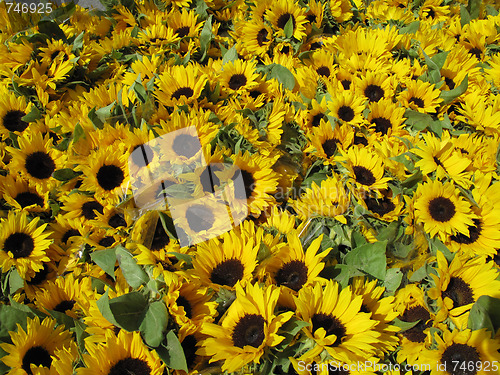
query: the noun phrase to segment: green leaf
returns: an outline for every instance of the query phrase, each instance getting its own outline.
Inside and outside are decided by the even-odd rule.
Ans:
[[[404,116],[407,118],[406,123],[407,124],[411,126],[414,130],[421,131],[426,129],[429,124],[433,121],[433,119],[429,114],[425,113],[421,113],[417,111],[409,109],[407,109]]]
[[[191,255],[175,252],[169,252],[166,254],[170,255],[174,255],[179,261],[183,261],[186,262],[187,265],[191,265],[193,260]]]
[[[86,330],[87,325],[78,320],[75,320],[75,330],[77,342],[79,347],[82,352],[85,350],[85,346],[84,339],[89,336],[91,336],[86,332],[85,328]]]
[[[164,335],[163,334],[167,327],[168,321],[168,313],[167,309],[165,305],[162,301],[157,301],[150,304],[147,311],[143,321],[140,326],[141,333],[144,339],[147,344],[153,347],[158,347],[161,343],[163,339]]]
[[[238,59],[238,54],[236,48],[236,46],[233,46],[224,54],[223,59],[222,65],[223,67],[226,63],[234,61]]]
[[[480,12],[481,0],[469,0],[467,6],[467,10],[469,13],[471,17],[471,19],[477,19],[479,16]]]
[[[472,307],[469,315],[468,326],[471,330],[478,330],[484,328],[486,328],[492,332],[492,336],[500,327],[500,299],[499,299],[484,295],[479,297]]]
[[[387,291],[391,293],[395,292],[399,287],[401,283],[403,276],[403,272],[398,268],[389,268],[386,273],[386,277],[384,281],[384,285],[385,285]]]
[[[342,288],[347,287],[350,278],[353,277],[361,276],[365,275],[356,268],[350,265],[342,264],[338,264],[336,265],[327,267],[321,271],[320,276],[327,279],[334,280],[338,282]]]
[[[168,367],[175,370],[183,370],[188,373],[188,370],[184,351],[175,333],[172,330],[167,333],[166,338],[166,344],[162,343],[156,350],[158,354]]]
[[[347,253],[344,259],[344,263],[348,265],[353,266],[369,275],[370,275],[380,280],[384,280],[386,275],[386,251],[387,241],[380,241],[373,243],[367,243],[356,248]]]
[[[50,310],[48,310],[50,315],[56,320],[58,324],[66,326],[65,327],[65,329],[69,329],[74,327],[75,325],[75,320],[71,317],[62,312]]]
[[[79,139],[84,138],[85,138],[85,133],[80,123],[77,123],[75,126],[73,133],[73,143],[79,142],[78,141]]]
[[[131,287],[135,289],[148,282],[149,278],[142,268],[138,265],[136,261],[131,254],[126,249],[119,245],[116,249],[116,257],[119,263],[121,269],[125,278]]]
[[[200,50],[202,55],[200,59],[200,62],[204,60],[211,41],[214,37],[213,33],[212,32],[212,19],[213,15],[210,15],[206,21],[201,31],[200,36]]]
[[[447,91],[442,91],[440,95],[440,97],[444,100],[443,104],[448,104],[450,103],[465,92],[467,90],[468,86],[468,75],[466,75],[464,79],[460,84],[460,85],[451,90]]]
[[[429,126],[430,130],[440,137],[441,137],[443,131],[443,127],[441,121],[437,120],[433,121],[429,124]]]
[[[17,331],[17,325],[15,324],[20,324],[25,330],[26,328],[27,317],[33,318],[34,314],[19,310],[9,305],[0,305],[0,340],[5,342],[9,340],[9,331]]]
[[[96,129],[103,129],[104,125],[103,121],[100,118],[97,114],[96,111],[95,107],[89,111],[88,116],[91,121]]]
[[[421,320],[418,320],[414,322],[406,322],[396,318],[392,324],[400,328],[402,333],[403,332],[406,331],[412,328],[417,325],[420,321]]]
[[[438,53],[431,58],[432,62],[436,63],[435,64],[438,68],[438,70],[441,70],[444,65],[445,62],[449,51],[446,51]]]
[[[31,111],[20,119],[24,120],[22,121],[29,122],[33,122],[43,117],[43,116],[39,109],[34,105],[33,104]]]
[[[275,64],[271,70],[270,74],[270,78],[274,78],[275,79],[284,86],[285,89],[291,90],[294,88],[295,84],[295,78],[291,71],[284,66],[283,65]]]
[[[128,331],[137,331],[139,328],[146,314],[148,305],[146,297],[141,292],[132,292],[112,299],[108,299],[108,290],[97,302],[97,305],[102,315],[111,323],[119,327]]]
[[[420,170],[418,170],[418,171],[409,177],[404,181],[402,183],[402,187],[410,189],[417,185],[420,181],[422,181],[423,176]]]
[[[112,103],[95,111],[95,113],[103,123],[108,119],[111,117],[111,113],[116,104],[116,101],[113,101]]]
[[[73,171],[71,168],[66,168],[58,170],[57,170],[52,173],[52,177],[59,181],[68,181],[80,175],[81,173]]]
[[[419,29],[420,23],[419,21],[416,21],[412,22],[408,25],[399,29],[399,33],[402,34],[415,34]]]
[[[423,266],[416,270],[408,280],[413,283],[414,282],[419,282],[424,279],[428,275],[426,265],[423,265]]]
[[[12,294],[16,292],[20,288],[24,287],[24,281],[20,276],[17,270],[18,269],[14,269],[9,272],[9,293]]]
[[[102,269],[111,277],[115,280],[115,276],[116,254],[116,248],[100,250],[92,252],[91,257],[92,261],[94,262]]]
[[[73,53],[74,51],[82,48],[83,47],[84,33],[86,32],[82,31],[74,40],[72,44],[73,45],[72,49]]]
[[[460,22],[462,27],[471,22],[471,17],[468,11],[464,5],[462,3],[460,6]]]
[[[289,18],[284,28],[284,33],[286,38],[291,38],[293,35],[293,17],[289,17]]]
[[[60,39],[64,41],[68,41],[64,33],[61,28],[57,25],[57,23],[51,20],[42,20],[38,22],[38,28],[40,32],[41,33],[46,35],[51,39]]]
[[[144,103],[147,101],[148,97],[146,90],[142,84],[138,82],[134,82],[133,89],[138,99],[143,103]]]

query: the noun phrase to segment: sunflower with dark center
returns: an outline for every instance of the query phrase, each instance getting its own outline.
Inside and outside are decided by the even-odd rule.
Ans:
[[[161,104],[172,107],[178,105],[188,104],[198,100],[205,85],[208,79],[207,75],[202,72],[198,64],[191,63],[185,66],[183,65],[174,66],[166,68],[159,76],[158,88],[155,92],[155,95]]]
[[[232,303],[221,321],[218,325],[209,323],[201,326],[201,332],[210,337],[201,342],[200,354],[210,356],[210,362],[223,360],[222,371],[232,372],[251,362],[258,362],[267,349],[280,343],[285,338],[277,335],[277,330],[287,321],[291,318],[294,313],[290,311],[276,316],[274,312],[279,295],[279,289],[272,286],[267,287],[263,289],[256,283],[247,285],[245,290],[238,283],[236,287],[236,300]]]
[[[47,262],[51,260],[46,254],[52,241],[47,239],[50,234],[46,229],[47,223],[37,227],[40,218],[35,218],[29,222],[25,212],[14,213],[14,211],[10,211],[7,218],[4,218],[0,223],[0,262],[3,272],[7,272],[13,265],[19,274],[23,279],[34,276],[35,272],[43,269],[43,262]]]
[[[27,326],[25,332],[20,325],[17,331],[9,332],[11,339],[14,344],[0,344],[1,348],[7,353],[2,359],[5,364],[18,373],[33,375],[40,373],[37,371],[33,372],[32,367],[43,366],[48,374],[49,368],[51,373],[55,370],[55,365],[59,368],[66,366],[72,367],[74,362],[77,358],[78,353],[76,345],[72,337],[71,332],[65,331],[63,325],[56,326],[56,321],[47,317],[41,323],[39,318],[27,318]]]
[[[417,111],[423,113],[427,113],[435,111],[436,109],[443,100],[439,97],[441,91],[434,86],[436,85],[419,80],[410,80],[406,83],[407,89],[399,94],[398,100],[403,106]]]
[[[284,37],[288,37],[285,32],[287,24],[291,23],[292,29],[292,37],[300,41],[306,34],[306,25],[307,21],[304,9],[296,2],[281,0],[273,2],[265,14],[265,18],[270,22],[275,29],[278,36]]]
[[[350,172],[352,180],[357,187],[363,190],[379,190],[386,189],[388,185],[387,184],[390,179],[389,177],[383,177],[384,173],[383,159],[378,154],[368,150],[367,148],[363,148],[351,147],[345,155],[345,161]]]
[[[180,327],[180,334],[196,331],[201,326],[208,322],[212,322],[217,313],[217,302],[211,301],[212,293],[198,282],[185,283],[179,278],[170,283],[168,292],[163,299],[171,316],[175,319],[175,321]]]
[[[255,71],[256,67],[256,62],[237,59],[237,60],[227,63],[223,66],[223,70],[220,76],[220,83],[223,89],[230,93],[238,93],[247,92],[258,86],[258,82],[257,80],[259,76]]]
[[[336,117],[341,121],[350,125],[355,125],[360,123],[364,120],[362,114],[365,107],[364,103],[366,99],[363,95],[358,95],[354,92],[349,90],[341,91],[336,94],[328,104],[328,108],[330,111],[330,115]]]
[[[11,132],[19,135],[25,131],[30,124],[22,119],[22,118],[31,112],[33,106],[30,102],[27,106],[24,96],[17,96],[12,92],[8,90],[3,85],[0,89],[0,96],[2,99],[0,103],[0,139],[5,139],[9,137],[9,132]]]
[[[318,253],[323,236],[322,235],[315,239],[305,251],[296,232],[292,230],[287,237],[288,243],[267,261],[265,269],[267,273],[273,276],[275,285],[287,287],[297,292],[306,285],[310,285],[317,281],[323,280],[318,276],[324,266],[322,259],[328,254],[331,249],[327,249]]]
[[[156,351],[150,350],[144,343],[139,332],[127,332],[122,329],[117,334],[107,334],[104,341],[101,345],[89,341],[84,342],[88,353],[83,354],[83,359],[85,366],[77,369],[77,375],[119,375],[123,374],[132,375],[162,375],[163,371],[165,367],[160,360]]]
[[[432,181],[418,186],[415,196],[416,201],[415,206],[416,211],[415,214],[417,222],[422,223],[426,232],[433,236],[437,235],[444,241],[448,235],[456,235],[457,233],[468,234],[469,232],[468,228],[473,225],[473,219],[477,217],[471,210],[471,206],[460,194],[458,189],[451,183],[447,182],[443,184],[439,181]]]
[[[434,349],[427,349],[422,352],[419,359],[420,363],[426,363],[430,364],[432,373],[438,373],[438,368],[442,369],[446,368],[446,372],[451,375],[474,375],[494,373],[498,371],[491,367],[493,363],[500,361],[500,344],[498,340],[492,339],[489,331],[485,329],[471,331],[470,329],[448,331],[448,328],[443,328],[442,336],[437,332],[434,333],[434,339],[437,345]]]
[[[328,280],[324,289],[318,281],[312,286],[304,287],[299,291],[298,296],[295,300],[297,307],[297,315],[302,319],[311,324],[305,330],[307,336],[315,341],[316,345],[305,353],[301,359],[312,360],[325,349],[336,361],[343,361],[342,357],[356,360],[364,355],[368,356],[375,352],[376,345],[379,340],[380,334],[374,330],[377,322],[370,319],[371,315],[361,312],[362,302],[362,296],[354,296],[350,288],[345,288],[339,291],[339,286],[336,282]]]
[[[458,328],[466,328],[470,310],[472,306],[479,296],[486,295],[496,298],[500,297],[500,282],[497,278],[497,272],[496,268],[492,262],[487,263],[484,258],[468,258],[461,254],[456,254],[450,265],[442,253],[438,251],[437,256],[437,275],[433,273],[432,277],[436,286],[430,289],[428,292],[429,297],[435,300],[439,309],[435,319],[439,322],[449,317]]]
[[[257,264],[256,259],[260,246],[255,239],[251,238],[246,241],[233,231],[225,233],[221,238],[211,240],[198,245],[197,252],[193,261],[194,273],[201,280],[204,285],[210,286],[217,290],[221,287],[232,288],[238,283],[244,284],[252,279],[252,274]]]

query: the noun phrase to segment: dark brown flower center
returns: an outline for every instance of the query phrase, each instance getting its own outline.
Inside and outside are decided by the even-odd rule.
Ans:
[[[320,126],[321,120],[327,120],[327,118],[325,114],[323,113],[317,113],[319,114],[314,115],[312,119],[311,124],[314,127]]]
[[[481,58],[481,50],[479,48],[475,47],[473,48],[468,51],[470,55],[471,54],[474,55],[476,58],[480,60]]]
[[[338,111],[338,117],[342,120],[348,122],[352,120],[354,118],[355,114],[352,108],[348,106],[341,106]]]
[[[332,157],[336,152],[337,150],[337,140],[335,139],[327,139],[322,145],[322,147],[325,153],[328,158]]]
[[[409,101],[409,103],[413,103],[419,107],[422,108],[424,107],[424,101],[420,98],[415,97],[411,97]]]
[[[189,335],[185,337],[181,343],[184,353],[185,356],[188,369],[190,369],[194,366],[196,358],[196,353],[197,349],[198,349],[196,345],[198,341],[197,340],[194,335]]]
[[[47,263],[43,263],[43,268],[37,272],[35,274],[29,281],[26,281],[28,285],[38,285],[42,283],[42,282],[46,280],[49,273],[49,267]]]
[[[240,319],[233,329],[232,338],[234,345],[241,348],[248,345],[252,346],[256,348],[261,345],[265,338],[264,328],[265,320],[261,315],[253,314],[247,314]]]
[[[36,193],[28,192],[23,192],[18,194],[15,198],[16,202],[23,208],[33,205],[43,206],[44,202],[43,198],[37,194]]]
[[[350,80],[345,79],[341,81],[341,83],[344,89],[347,90],[350,88],[351,82]]]
[[[4,251],[8,253],[8,252],[12,252],[14,258],[22,258],[27,257],[31,254],[34,249],[34,242],[33,238],[29,235],[23,232],[17,232],[8,236],[4,243]]]
[[[443,298],[449,297],[454,303],[454,308],[470,304],[475,302],[473,295],[472,289],[470,287],[465,281],[458,277],[451,277],[447,289],[443,293]]]
[[[230,259],[220,263],[215,267],[213,269],[210,276],[210,280],[215,284],[223,285],[227,286],[232,287],[236,284],[236,282],[242,279],[244,274],[244,267],[240,260],[236,259]]]
[[[188,35],[190,30],[189,26],[185,26],[178,28],[175,32],[180,38],[182,38]]]
[[[91,201],[83,204],[81,208],[83,217],[88,220],[92,220],[96,218],[97,216],[94,210],[100,213],[101,214],[103,214],[104,207],[98,202],[96,201]]]
[[[151,369],[146,361],[140,359],[127,357],[127,358],[119,360],[109,371],[108,375],[151,375]]]
[[[72,309],[76,303],[76,301],[72,300],[66,300],[62,301],[53,308],[54,311],[58,311],[59,312],[64,313],[67,311]]]
[[[325,66],[322,66],[317,69],[316,68],[316,72],[321,76],[329,78],[327,77],[329,77],[331,73],[329,68]]]
[[[341,344],[343,338],[346,334],[346,330],[345,326],[341,323],[339,319],[331,315],[321,313],[319,314],[314,314],[311,320],[312,320],[313,332],[320,328],[324,328],[326,332],[326,336],[332,335],[332,334],[336,336],[336,341],[331,345],[335,347]]]
[[[294,260],[284,264],[277,272],[275,277],[277,285],[283,285],[288,287],[295,291],[299,291],[302,287],[307,281],[307,277],[308,269],[304,262],[298,260]]]
[[[161,249],[168,245],[170,241],[170,239],[163,227],[161,220],[158,219],[153,236],[153,239],[150,246],[150,250],[156,251]]]
[[[382,117],[378,117],[376,118],[372,118],[371,123],[376,125],[375,126],[375,130],[376,132],[380,132],[384,135],[388,134],[388,130],[392,127],[391,121],[387,119]]]
[[[242,196],[242,193],[239,188],[235,193],[235,197],[238,199],[246,199],[251,197],[255,189],[255,184],[256,182],[251,172],[245,170],[241,170],[239,168],[231,179],[236,180],[240,175],[241,174],[243,181],[245,189],[245,196]]]
[[[124,179],[124,174],[121,168],[115,165],[103,165],[99,170],[96,176],[97,181],[100,186],[105,190],[109,191],[114,189],[120,186]]]
[[[187,98],[193,97],[194,91],[192,88],[188,87],[182,87],[178,89],[173,93],[172,92],[171,98],[173,98],[177,100],[180,99],[181,96],[185,96]]]
[[[50,354],[44,347],[40,346],[33,346],[27,350],[22,360],[22,368],[28,375],[33,375],[30,366],[32,363],[36,366],[42,366],[48,368],[50,368],[52,361]]]
[[[277,25],[279,28],[284,29],[291,17],[292,20],[292,25],[294,30],[295,26],[295,20],[293,15],[289,13],[284,13],[278,18]]]
[[[101,246],[107,248],[111,246],[115,243],[115,238],[112,236],[105,236],[105,237],[101,239],[98,243]]]
[[[379,86],[374,84],[369,84],[365,89],[363,94],[367,97],[370,102],[377,102],[383,97],[385,93],[383,89]]]
[[[472,226],[468,226],[469,232],[469,236],[466,235],[461,233],[451,236],[451,240],[458,243],[463,244],[471,244],[475,242],[479,239],[480,236],[482,231],[482,225],[480,220],[478,219],[473,219],[474,225]]]
[[[436,197],[430,201],[428,206],[431,217],[435,220],[441,222],[447,222],[452,219],[456,212],[454,203],[450,199],[443,197]]]
[[[229,80],[228,84],[231,89],[233,90],[237,90],[241,87],[245,85],[247,83],[247,79],[245,75],[243,74],[233,74]]]
[[[267,29],[265,28],[261,28],[257,34],[257,42],[259,46],[263,46],[265,43],[269,42],[268,35],[269,34]]]
[[[191,319],[192,317],[192,309],[191,305],[188,300],[184,297],[183,296],[179,296],[176,301],[176,304],[179,306],[183,307],[187,318]]]
[[[365,205],[366,203],[368,209],[373,212],[377,214],[381,217],[395,209],[395,206],[391,199],[387,197],[380,198],[378,199],[370,197],[369,197],[364,198]]]
[[[25,167],[28,173],[33,177],[41,180],[50,178],[56,167],[54,162],[50,155],[46,153],[41,151],[37,151],[27,156],[25,162]]]
[[[198,138],[194,136],[187,134],[179,134],[174,140],[172,146],[173,151],[178,155],[188,158],[188,159],[196,155],[200,150],[200,142]]]
[[[27,114],[22,111],[18,110],[10,110],[3,116],[3,126],[9,131],[14,132],[16,131],[21,132],[25,130],[29,125],[29,124],[21,119]]]
[[[109,218],[108,223],[111,227],[116,229],[117,228],[122,226],[125,227],[127,226],[127,222],[126,221],[122,215],[118,213],[116,213]]]
[[[219,178],[215,174],[214,172],[223,170],[216,165],[207,165],[204,169],[200,176],[200,182],[202,186],[204,192],[209,193],[215,193],[215,186],[220,186],[221,183]]]
[[[446,77],[445,78],[445,82],[447,86],[448,86],[450,90],[454,89],[455,85],[455,83],[452,78]]]
[[[407,322],[414,322],[419,321],[416,325],[402,333],[407,339],[413,342],[417,342],[424,343],[426,335],[423,331],[431,325],[428,322],[430,318],[429,312],[422,306],[415,306],[406,310],[400,318],[400,320]]]
[[[355,175],[356,181],[361,184],[366,186],[370,186],[376,182],[376,180],[372,172],[368,169],[362,166],[353,166],[353,171]]]
[[[61,242],[66,245],[70,237],[75,236],[79,236],[81,235],[79,231],[75,229],[68,229],[63,235],[61,239]]]
[[[453,343],[453,344],[446,348],[441,357],[441,363],[446,365],[447,372],[451,375],[477,375],[477,364],[482,360],[477,349],[466,344]]]
[[[215,218],[214,214],[212,210],[202,205],[193,205],[186,210],[186,219],[190,229],[196,232],[206,231],[212,228],[215,222]]]

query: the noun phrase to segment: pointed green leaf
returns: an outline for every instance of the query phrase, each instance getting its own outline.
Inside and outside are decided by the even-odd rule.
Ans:
[[[116,257],[119,263],[121,269],[125,278],[129,284],[133,288],[137,288],[142,285],[148,282],[149,278],[142,268],[138,265],[136,261],[130,253],[126,249],[119,245],[116,249]]]
[[[115,276],[116,254],[116,248],[110,248],[112,249],[107,249],[94,251],[91,255],[91,259],[102,269],[111,277],[115,280]]]
[[[144,339],[147,344],[153,347],[158,347],[162,341],[164,336],[164,331],[166,330],[168,322],[168,311],[165,305],[162,301],[157,301],[150,304],[147,310],[145,317],[140,326],[141,331]]]

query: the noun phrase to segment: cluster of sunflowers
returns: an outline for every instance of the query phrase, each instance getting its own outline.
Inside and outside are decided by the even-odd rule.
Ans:
[[[10,374],[147,375],[174,374],[448,374],[455,375],[498,374],[500,363],[500,187],[498,171],[500,136],[500,59],[498,2],[437,0],[255,0],[106,0],[104,12],[66,4],[46,14],[15,12],[7,3],[0,3],[0,363],[0,371]]]

